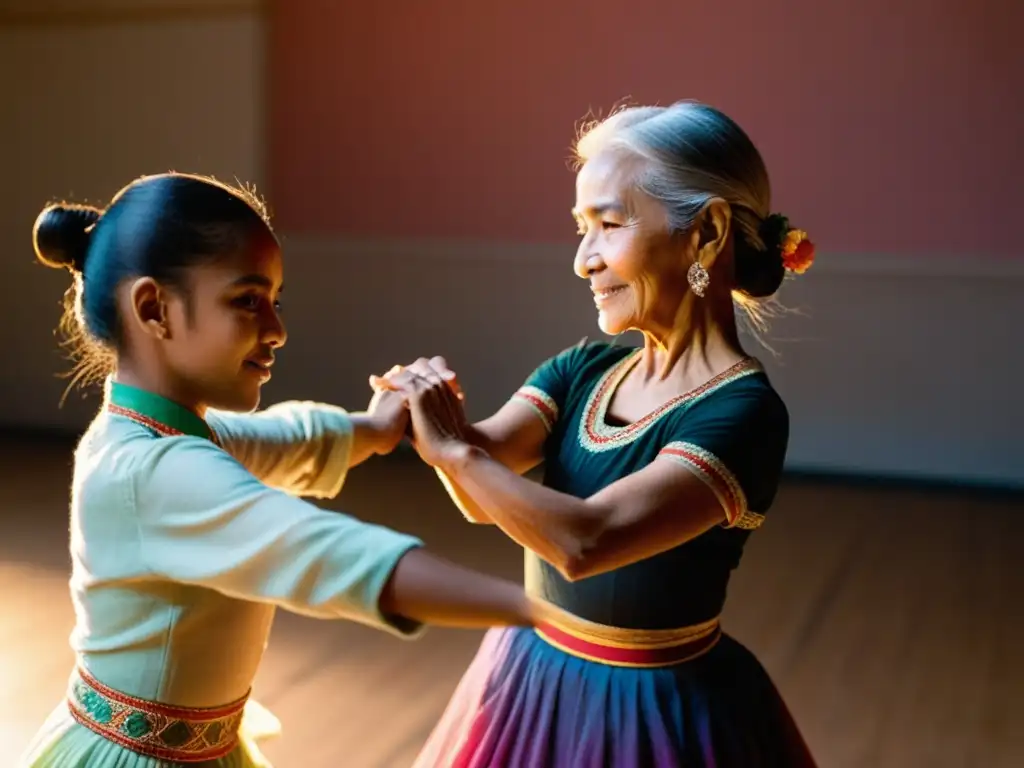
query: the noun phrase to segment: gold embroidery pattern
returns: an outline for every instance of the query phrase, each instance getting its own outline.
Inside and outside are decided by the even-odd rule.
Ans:
[[[714,454],[695,444],[683,442],[672,442],[665,446],[660,453],[681,463],[697,475],[714,493],[726,515],[726,527],[734,527],[746,516],[752,514],[748,512],[746,497],[738,481],[725,464]]]
[[[754,530],[762,526],[765,520],[765,516],[755,512],[749,511],[744,512],[732,527],[745,530]]]
[[[556,402],[545,392],[537,387],[529,386],[523,386],[512,396],[517,400],[531,407],[542,420],[547,431],[551,432],[558,418],[558,408]]]
[[[635,441],[668,412],[680,405],[691,406],[718,389],[743,377],[763,371],[759,362],[752,358],[745,358],[699,387],[671,399],[639,420],[622,427],[607,425],[606,418],[611,399],[618,385],[633,366],[639,361],[642,350],[638,350],[607,370],[588,397],[579,426],[579,442],[584,449],[595,453],[617,448]]]
[[[236,745],[247,696],[223,707],[204,709],[173,707],[129,696],[104,686],[82,670],[77,669],[70,683],[67,698],[70,711],[76,721],[103,737],[140,755],[181,763],[190,763],[214,760],[227,755]]]
[[[183,432],[160,422],[146,415],[125,407],[110,403],[107,407],[109,412],[129,419],[155,432],[161,436],[184,436]],[[209,438],[217,447],[222,447],[219,438],[208,426],[209,432]]]

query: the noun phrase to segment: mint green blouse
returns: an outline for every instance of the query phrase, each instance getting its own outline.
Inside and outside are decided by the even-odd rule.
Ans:
[[[350,619],[406,637],[419,633],[420,625],[383,616],[377,606],[381,591],[401,556],[422,543],[416,538],[319,507],[298,497],[331,498],[340,491],[347,472],[352,440],[352,425],[344,409],[311,402],[287,402],[255,414],[209,413],[206,421],[162,397],[117,383],[109,383],[107,403],[82,438],[75,454],[70,523],[72,574],[70,586],[77,621],[70,641],[81,665],[100,682],[129,695],[182,707],[215,707],[243,696],[253,683],[277,607],[320,619]],[[116,412],[118,408],[141,414],[144,423]]]

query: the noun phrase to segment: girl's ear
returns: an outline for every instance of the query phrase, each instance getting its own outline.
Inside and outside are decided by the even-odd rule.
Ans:
[[[163,339],[169,338],[171,332],[168,320],[168,312],[166,292],[152,277],[143,277],[136,280],[130,288],[130,304],[132,320],[147,334],[154,338]]]

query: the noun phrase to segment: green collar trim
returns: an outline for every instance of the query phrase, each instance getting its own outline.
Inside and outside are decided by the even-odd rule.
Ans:
[[[134,420],[158,430],[160,426],[169,432],[210,439],[213,432],[201,417],[184,407],[160,395],[115,381],[109,381],[108,402],[117,411],[123,410],[131,413],[121,413],[130,418],[140,416]],[[146,422],[156,422],[151,425]]]

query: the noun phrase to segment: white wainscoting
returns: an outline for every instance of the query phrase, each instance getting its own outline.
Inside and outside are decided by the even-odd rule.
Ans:
[[[1024,320],[1024,264],[1016,262],[887,258],[825,253],[809,273],[787,284],[780,298],[793,313],[775,321],[768,337],[778,357],[749,346],[765,363],[790,407],[793,431],[788,465],[795,470],[1024,487],[1024,412],[1019,399],[1019,330]],[[367,375],[422,355],[444,354],[460,372],[474,417],[494,410],[541,360],[584,336],[599,337],[589,292],[571,272],[572,246],[323,240],[284,236],[288,270],[285,303],[290,337],[267,393],[267,402],[294,397],[321,399],[360,409],[368,398]],[[35,355],[33,366],[10,367],[0,374],[0,423],[77,429],[96,406],[95,397],[57,409],[62,383],[51,377],[57,360]],[[33,297],[57,296],[49,274],[35,273],[24,292]]]
[[[1018,333],[1024,322],[1024,262],[976,259],[891,258],[822,252],[813,270],[786,285],[780,299],[793,313],[774,321],[768,339],[778,356],[749,347],[762,358],[792,411],[792,437],[789,461],[791,469],[1024,486],[1024,410],[1020,402]],[[357,406],[367,397],[366,375],[419,355],[444,354],[461,373],[475,417],[496,408],[540,360],[586,335],[599,336],[589,291],[571,272],[572,246],[326,241],[286,237],[291,338],[272,394],[301,394]]]

